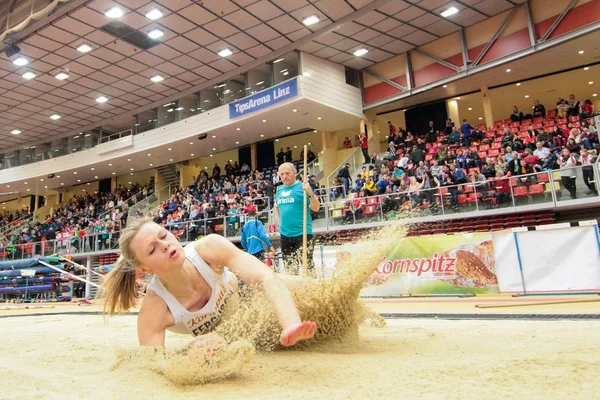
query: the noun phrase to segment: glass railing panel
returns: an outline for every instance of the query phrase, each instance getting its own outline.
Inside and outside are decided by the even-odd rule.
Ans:
[[[597,183],[599,182],[598,177],[598,164],[594,165],[588,164],[567,168],[563,168],[552,171],[552,181],[556,195],[556,199],[557,203],[579,199],[594,198],[598,198]]]

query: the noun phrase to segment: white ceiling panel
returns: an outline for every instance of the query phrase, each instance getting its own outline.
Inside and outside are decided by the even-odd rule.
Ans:
[[[320,0],[315,2],[315,6],[332,20],[336,21],[352,13],[355,10],[344,0]]]
[[[261,21],[256,18],[246,11],[242,9],[238,10],[225,16],[224,19],[239,29],[243,30],[248,29],[261,23]]]
[[[268,23],[272,28],[279,32],[283,34],[287,34],[298,30],[303,28],[303,25],[299,23],[289,15],[285,14],[271,20]]]
[[[419,30],[405,36],[403,38],[406,42],[419,46],[430,42],[436,39],[437,38],[433,35],[429,33],[422,31]]]
[[[261,0],[247,7],[246,6],[246,10],[259,19],[263,21],[268,21],[279,16],[283,14],[283,11],[277,7],[267,0]]]
[[[457,31],[461,29],[460,26],[453,24],[443,19],[426,27],[425,30],[433,34],[441,37],[452,33]]]
[[[409,22],[421,16],[427,12],[421,9],[414,6],[412,6],[405,9],[394,15],[394,16],[402,21],[407,22]]]
[[[381,46],[382,49],[394,54],[397,55],[401,54],[405,52],[414,48],[412,45],[400,40],[395,40],[393,41]]]

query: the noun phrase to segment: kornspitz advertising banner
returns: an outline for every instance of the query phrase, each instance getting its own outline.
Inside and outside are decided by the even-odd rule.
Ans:
[[[415,294],[498,293],[498,285],[491,233],[470,233],[454,235],[438,235],[401,238],[394,249],[378,264],[367,285],[361,292],[361,296],[390,296],[411,293]],[[336,261],[342,260],[347,254],[347,246],[351,245],[338,246],[335,253]]]

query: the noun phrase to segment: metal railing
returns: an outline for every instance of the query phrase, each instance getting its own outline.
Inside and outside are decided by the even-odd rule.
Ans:
[[[479,182],[470,182],[420,190],[415,183],[409,190],[359,198],[359,193],[351,193],[350,198],[323,202],[319,211],[313,216],[313,230],[331,230],[343,225],[359,225],[398,220],[409,222],[418,218],[429,217],[442,219],[446,216],[459,216],[463,214],[482,216],[493,210],[500,210],[504,213],[530,211],[540,207],[551,209],[565,203],[569,206],[580,204],[600,203],[597,187],[600,175],[600,164],[571,167],[563,170],[544,171],[531,174],[500,178]],[[85,253],[117,249],[120,232],[116,230],[112,232],[94,233],[78,238],[61,239],[16,245],[0,245],[0,260],[20,259],[40,255],[50,255],[70,249],[72,253]],[[165,226],[172,231],[184,242],[195,240],[200,236],[211,233],[219,234],[229,238],[238,238],[246,218],[243,213],[213,218],[198,218],[190,221],[172,222]],[[271,210],[267,209],[258,213],[260,221],[265,225],[273,223]]]
[[[123,131],[108,135],[109,136],[101,136],[98,140],[98,144],[106,143],[115,140],[125,137],[132,136],[133,132],[133,130],[132,129],[128,129]]]
[[[327,178],[327,186],[333,186],[333,178],[336,177],[339,171],[346,163],[350,163],[350,177],[352,177],[356,169],[362,164],[358,161],[363,157],[362,152],[362,148],[358,147],[341,163],[334,170]]]

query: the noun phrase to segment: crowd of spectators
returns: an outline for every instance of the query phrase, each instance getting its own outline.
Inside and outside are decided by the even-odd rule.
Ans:
[[[459,206],[459,195],[466,192],[459,185],[471,182],[480,199],[496,207],[511,203],[511,186],[525,186],[537,184],[536,172],[559,169],[562,185],[571,198],[577,198],[576,182],[576,166],[582,165],[582,176],[589,195],[598,193],[594,181],[592,165],[597,159],[599,144],[597,129],[592,118],[596,110],[585,106],[590,102],[579,103],[572,94],[569,101],[560,100],[559,104],[566,103],[570,108],[560,115],[558,107],[547,114],[544,106],[535,100],[532,114],[524,115],[515,107],[510,119],[498,122],[487,130],[485,125],[472,126],[465,118],[459,126],[448,118],[443,127],[437,127],[432,120],[424,131],[414,134],[388,122],[388,149],[384,155],[373,153],[370,159],[353,178],[349,171],[350,165],[342,166],[333,184],[343,189],[330,191],[330,200],[342,198],[345,193],[350,193],[352,198],[388,194],[399,194],[384,198],[383,210],[397,209],[408,202],[414,207],[429,208],[435,215],[443,199],[435,198],[442,193],[448,198],[450,207],[456,210]],[[365,201],[346,200],[343,218],[355,217],[365,210]],[[347,137],[343,146],[351,146]]]
[[[27,244],[32,244],[30,254],[41,254],[41,241],[56,241],[56,248],[53,243],[47,245],[60,250],[69,246],[73,251],[98,250],[115,247],[121,227],[125,226],[128,216],[128,208],[138,201],[152,193],[153,189],[151,181],[149,185],[141,185],[137,183],[128,188],[121,185],[112,193],[88,193],[81,195],[76,195],[44,217],[38,220],[21,218],[22,222],[16,229],[5,228],[5,232],[0,239],[0,252],[11,252],[18,253]],[[16,216],[27,217],[29,211],[23,211],[7,217],[17,221]]]

